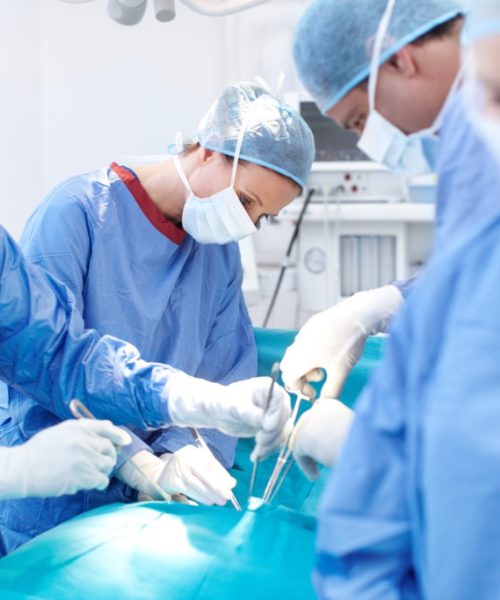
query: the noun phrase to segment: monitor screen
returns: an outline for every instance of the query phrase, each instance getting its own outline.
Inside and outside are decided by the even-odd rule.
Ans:
[[[347,162],[368,161],[369,159],[357,146],[358,136],[352,132],[343,129],[330,119],[322,115],[315,103],[308,101],[304,101],[300,103],[300,114],[311,128],[315,139],[316,149],[316,156],[315,160],[321,162]]]

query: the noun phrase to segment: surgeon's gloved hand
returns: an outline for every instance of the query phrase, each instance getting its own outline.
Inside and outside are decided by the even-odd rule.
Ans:
[[[160,458],[145,450],[140,451],[132,457],[133,461],[155,482],[169,495],[182,494],[204,505],[225,505],[230,498],[232,489],[236,485],[236,481],[217,460],[211,453],[197,446],[188,445],[175,452],[163,454]],[[117,472],[118,478],[140,492],[144,496],[161,501],[156,490],[127,462]]]
[[[109,475],[115,465],[117,456],[116,447],[131,443],[130,437],[126,432],[107,421],[82,420],[78,421],[69,420],[44,430],[37,434],[23,445],[2,449],[0,453],[0,497],[7,498],[42,497],[53,497],[75,493],[81,490],[95,489],[104,490],[109,484]]]
[[[293,455],[301,469],[310,480],[316,480],[320,474],[318,464],[331,468],[336,461],[352,423],[354,412],[338,400],[322,398],[315,403],[312,408],[303,414],[299,420],[290,440],[290,446],[293,451]]]
[[[272,380],[268,377],[261,377],[240,381],[225,386],[190,376],[178,371],[170,375],[167,387],[168,407],[169,415],[175,424],[182,427],[191,426],[217,429],[229,435],[240,437],[256,437],[256,446],[252,457],[264,458],[278,448],[284,436],[284,431],[291,414],[290,397],[280,385],[275,385],[268,405],[268,396]]]
[[[320,369],[325,369],[327,378],[322,390],[322,397],[336,398],[340,396],[345,381],[353,367],[362,355],[367,337],[384,331],[403,303],[403,296],[395,286],[389,285],[369,291],[359,292],[329,309],[310,318],[300,331],[292,345],[288,348],[281,363],[282,376],[286,387],[295,392],[302,389],[307,393],[311,392],[307,383],[304,387],[304,381],[318,381],[322,378]]]

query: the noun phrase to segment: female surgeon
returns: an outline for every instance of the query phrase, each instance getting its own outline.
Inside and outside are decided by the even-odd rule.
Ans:
[[[191,415],[208,415],[221,392],[221,386],[256,375],[256,348],[241,291],[242,274],[238,246],[232,243],[254,232],[261,218],[277,213],[300,193],[314,158],[314,144],[311,132],[300,116],[256,84],[244,83],[226,88],[201,122],[196,143],[187,146],[171,160],[133,169],[113,164],[109,168],[69,179],[50,193],[28,222],[20,243],[28,257],[70,286],[87,327],[94,327],[102,334],[120,335],[135,344],[146,359],[163,362],[178,370],[168,377],[167,396],[181,396],[184,410],[182,418],[169,409],[173,422],[181,426],[191,424]],[[128,453],[169,493],[181,493],[205,504],[225,504],[234,481],[224,469],[233,463],[236,439],[214,430],[201,431],[219,461],[211,461],[195,444],[188,430],[174,426],[157,430],[134,429]],[[115,479],[104,493],[90,492],[55,500],[0,504],[0,518],[14,548],[28,538],[92,507],[115,501],[132,501],[138,492],[155,497],[155,492],[124,465],[118,463]],[[16,444],[59,420],[38,403],[9,388],[9,428],[0,427],[0,438],[4,444]],[[273,436],[260,432],[256,443],[261,457],[276,444],[277,424],[269,423]],[[248,382],[239,382],[242,396],[247,395]],[[276,410],[275,420],[283,420],[286,410]],[[195,402],[201,395],[207,399],[204,408]]]
[[[64,419],[72,415],[66,406],[73,397],[81,398],[94,414],[104,416],[111,415],[121,423],[127,422],[142,427],[165,426],[177,421],[194,426],[207,425],[237,436],[259,436],[255,452],[277,439],[289,412],[289,401],[278,386],[268,402],[269,378],[260,378],[226,386],[218,386],[217,396],[193,395],[185,400],[170,385],[167,396],[167,384],[174,371],[166,365],[145,362],[131,344],[109,336],[101,336],[94,330],[86,330],[73,296],[66,287],[41,268],[28,262],[6,231],[0,227],[0,378],[17,389],[36,397],[39,404]],[[130,435],[106,421],[68,420],[42,430],[24,443],[20,437],[14,446],[0,449],[0,498],[57,497],[88,489],[105,489],[109,483],[109,475],[116,462],[116,447],[130,445]],[[0,555],[5,554],[13,541],[10,531],[3,527],[0,537]],[[5,439],[15,422],[4,408],[0,413]],[[113,408],[120,405],[119,415]]]

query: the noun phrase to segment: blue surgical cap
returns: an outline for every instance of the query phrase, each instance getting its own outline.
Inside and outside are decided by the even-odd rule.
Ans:
[[[469,0],[471,11],[468,17],[467,30],[468,37],[473,40],[493,35],[500,35],[500,0]]]
[[[222,92],[200,123],[197,138],[202,147],[234,157],[239,134],[249,117],[240,155],[241,159],[269,168],[293,180],[303,188],[309,175],[315,154],[315,148],[313,134],[303,118],[294,110],[269,93],[263,86],[255,82],[244,82],[230,86]]]
[[[313,0],[299,22],[295,32],[294,47],[294,57],[299,75],[304,85],[322,112],[326,113],[350,91],[369,76],[371,57],[378,27],[387,5],[387,0]],[[440,25],[465,12],[462,0],[397,0],[383,46],[380,63],[381,65],[400,49]]]

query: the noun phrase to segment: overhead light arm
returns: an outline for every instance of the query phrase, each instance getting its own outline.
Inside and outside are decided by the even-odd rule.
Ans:
[[[234,14],[265,3],[270,0],[180,0],[187,6],[197,13],[207,16],[224,16]],[[124,25],[136,25],[142,18],[146,9],[147,0],[108,0],[107,7],[109,16],[115,21]],[[175,17],[175,0],[154,0],[154,9],[156,18],[160,21],[165,22],[172,21]],[[92,2],[94,0],[60,0],[63,2],[73,4]]]
[[[269,0],[181,0],[184,4],[196,12],[208,16],[223,16],[233,14],[267,2]]]

